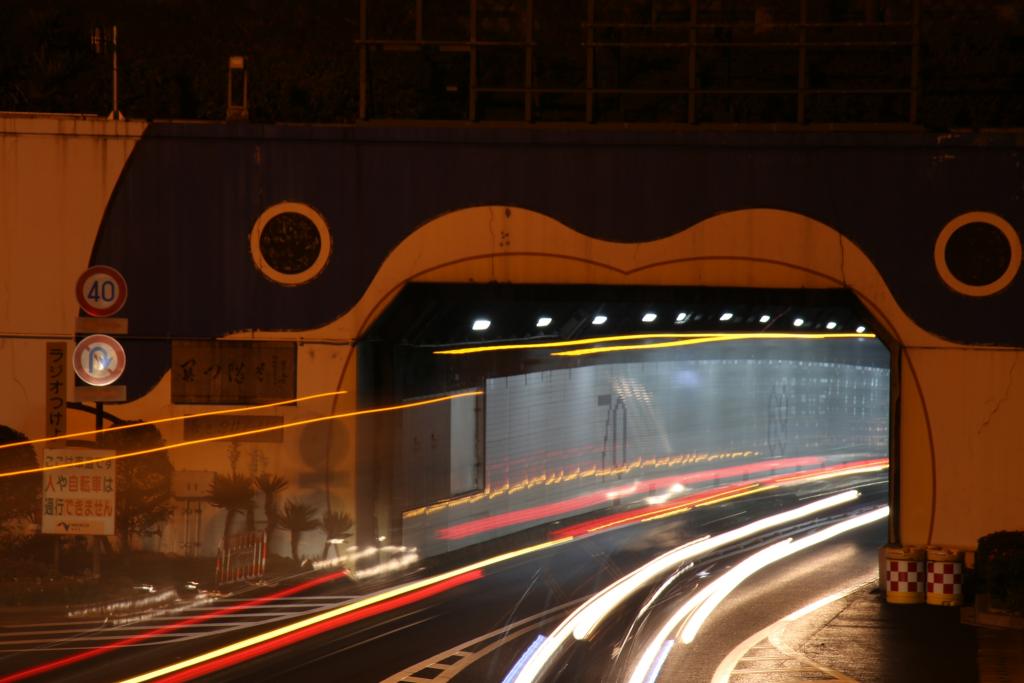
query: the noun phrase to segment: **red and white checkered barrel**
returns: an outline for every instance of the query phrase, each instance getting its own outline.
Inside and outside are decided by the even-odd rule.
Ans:
[[[885,547],[883,556],[886,597],[887,602],[895,604],[917,604],[925,602],[926,564],[926,553],[923,548],[911,547]]]
[[[960,606],[963,602],[963,594],[962,589],[964,565],[962,551],[940,548],[929,548],[927,552],[927,603],[932,605],[949,606]]]

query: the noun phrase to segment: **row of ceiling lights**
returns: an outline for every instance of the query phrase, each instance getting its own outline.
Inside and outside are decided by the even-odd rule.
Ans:
[[[491,327],[491,320],[484,318],[478,318],[473,321],[472,326],[473,331],[485,331]],[[552,317],[541,316],[536,323],[536,328],[547,328],[553,321]],[[658,316],[655,312],[647,312],[640,318],[643,323],[652,323],[657,320]],[[682,324],[690,320],[691,314],[685,312],[681,312],[676,315],[675,324]],[[605,324],[608,320],[608,316],[597,314],[591,321],[592,325],[599,326]],[[726,311],[720,314],[719,321],[728,322],[734,318],[734,313]],[[806,323],[805,319],[797,317],[792,320],[792,325],[798,328],[803,327]],[[838,325],[835,321],[827,321],[825,328],[831,331],[837,329]],[[764,324],[771,320],[771,315],[764,314],[759,317],[759,323]],[[865,325],[856,326],[856,333],[864,333],[866,329]]]

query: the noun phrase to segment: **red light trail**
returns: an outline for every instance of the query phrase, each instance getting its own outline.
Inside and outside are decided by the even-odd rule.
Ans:
[[[275,593],[259,597],[249,601],[210,612],[200,614],[115,642],[77,653],[73,655],[36,666],[0,678],[0,683],[11,683],[39,675],[80,662],[88,660],[107,652],[113,651],[145,641],[158,636],[177,631],[183,628],[274,601],[344,577],[349,572],[345,570],[318,577]]]

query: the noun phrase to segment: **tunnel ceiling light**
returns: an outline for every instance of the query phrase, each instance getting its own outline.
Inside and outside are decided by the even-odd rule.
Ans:
[[[548,326],[552,323],[552,317],[542,316],[537,319],[536,327],[540,328],[544,328]]]
[[[866,327],[864,326],[859,326],[855,329],[858,334],[862,334],[866,331]]]
[[[805,320],[802,318],[797,317],[799,318],[794,319],[793,323],[794,327],[801,327],[805,324]]]
[[[676,315],[675,322],[678,323],[683,323],[687,321],[689,317],[689,314],[685,312],[681,312]]]
[[[728,321],[732,319],[734,314],[730,312],[723,312],[720,317],[719,320],[723,322]]]
[[[595,315],[592,321],[592,325],[601,325],[607,322],[607,316],[601,315]]]
[[[487,319],[481,319],[473,320],[472,327],[473,331],[484,331],[488,329],[491,325],[491,321]]]
[[[836,329],[837,325],[837,323],[833,321],[829,321],[826,325],[826,329],[831,330],[832,330]]]
[[[770,315],[766,314],[760,315],[759,322],[762,324],[768,323],[770,320]]]
[[[652,312],[647,312],[642,317],[642,322],[646,323],[650,323],[654,322],[657,318],[657,314]]]

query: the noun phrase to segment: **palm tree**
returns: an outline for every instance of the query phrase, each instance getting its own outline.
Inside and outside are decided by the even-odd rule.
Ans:
[[[243,512],[247,513],[253,509],[255,492],[251,478],[236,474],[226,476],[215,473],[208,492],[211,505],[225,509],[227,513],[224,532],[225,541],[230,534],[233,520],[236,514]]]
[[[324,513],[320,525],[324,529],[326,536],[322,555],[322,559],[326,559],[332,539],[340,539],[348,537],[352,535],[347,531],[353,526],[353,520],[348,514],[342,511],[340,512],[329,511]]]
[[[284,513],[280,518],[280,525],[291,532],[291,548],[293,560],[298,561],[298,547],[302,533],[315,529],[319,526],[315,509],[311,506],[304,503],[299,503],[289,500],[284,504]]]
[[[266,527],[268,538],[279,525],[280,512],[277,500],[279,493],[288,486],[287,480],[277,475],[273,475],[263,472],[255,480],[256,486],[264,497],[264,509],[267,522]]]

